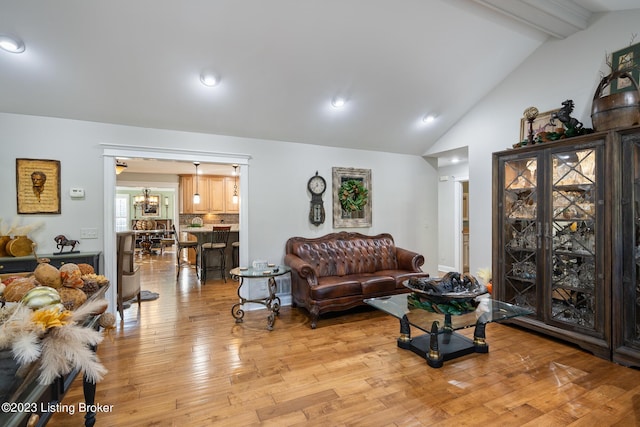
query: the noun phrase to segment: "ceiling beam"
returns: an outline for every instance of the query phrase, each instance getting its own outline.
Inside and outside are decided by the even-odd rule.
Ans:
[[[473,0],[477,3],[530,26],[551,36],[562,39],[587,28],[591,12],[569,0]]]

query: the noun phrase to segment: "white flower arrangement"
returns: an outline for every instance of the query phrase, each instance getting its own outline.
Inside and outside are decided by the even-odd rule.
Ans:
[[[476,275],[482,282],[485,285],[489,284],[492,280],[492,272],[490,268],[480,268],[476,274]]]

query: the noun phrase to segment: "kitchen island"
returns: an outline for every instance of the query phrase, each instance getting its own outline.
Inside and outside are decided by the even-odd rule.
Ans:
[[[199,245],[209,241],[214,226],[231,226],[227,247],[225,251],[226,265],[230,267],[233,266],[232,249],[232,243],[238,241],[239,241],[239,224],[217,223],[219,224],[204,224],[201,226],[195,226],[180,224],[178,231],[180,233],[187,233],[188,237],[188,240],[197,240]],[[189,262],[194,265],[196,260],[195,258],[196,254],[190,250],[189,257]]]

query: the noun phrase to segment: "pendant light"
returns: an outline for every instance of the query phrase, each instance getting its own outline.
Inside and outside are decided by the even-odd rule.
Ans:
[[[238,165],[233,164],[234,172],[233,171],[234,176],[234,192],[232,198],[232,202],[233,204],[237,204],[239,199],[237,191],[237,171]]]
[[[200,202],[200,196],[198,190],[198,167],[200,163],[201,162],[193,162],[194,166],[195,164],[196,172],[196,191],[194,195],[193,196],[193,203],[195,204],[199,204]]]
[[[116,159],[115,171],[116,175],[118,175],[122,173],[128,166],[127,163],[119,159]]]

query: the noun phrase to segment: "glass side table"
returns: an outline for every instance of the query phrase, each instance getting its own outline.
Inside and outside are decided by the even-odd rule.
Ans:
[[[489,348],[486,342],[485,328],[487,323],[500,321],[520,316],[532,314],[530,310],[510,304],[488,298],[483,298],[475,311],[460,315],[442,314],[431,312],[408,303],[408,298],[411,294],[407,293],[385,297],[373,298],[363,300],[368,304],[393,316],[400,320],[400,335],[396,342],[399,348],[410,350],[426,359],[428,365],[434,368],[442,367],[445,361],[473,353],[487,353]],[[474,336],[472,340],[454,331],[475,326]],[[428,333],[414,338],[411,337],[410,325]]]
[[[237,323],[243,323],[243,318],[245,313],[241,306],[247,303],[258,303],[264,305],[269,312],[267,319],[267,329],[272,331],[275,322],[275,318],[279,313],[281,303],[280,298],[276,295],[277,285],[275,277],[290,273],[291,269],[289,267],[281,265],[277,265],[266,269],[242,268],[235,268],[230,270],[230,274],[233,279],[239,279],[239,285],[237,291],[240,301],[232,306],[231,313]],[[261,278],[268,278],[268,296],[256,299],[247,299],[241,295],[241,290],[246,279],[258,279]]]

